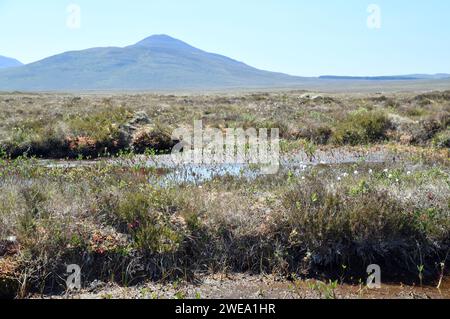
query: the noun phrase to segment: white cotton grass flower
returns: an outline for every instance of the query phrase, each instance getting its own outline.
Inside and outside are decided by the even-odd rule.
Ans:
[[[383,170],[384,173],[388,173],[389,170],[387,168]]]
[[[17,241],[17,237],[15,236],[9,236],[7,239],[8,242],[13,243]]]
[[[337,178],[338,181],[341,181],[341,177],[339,175]]]
[[[344,173],[343,176],[344,177],[348,177],[349,174],[348,173]]]
[[[359,173],[356,169],[354,172],[354,175],[358,175]]]
[[[411,175],[411,171],[407,171],[407,175],[410,176]]]
[[[373,170],[371,169],[370,168],[368,172],[370,173],[368,174],[373,174]]]
[[[391,174],[389,174],[388,177],[390,179],[392,179],[393,175]]]
[[[301,179],[304,180],[305,180],[305,176],[302,176]]]

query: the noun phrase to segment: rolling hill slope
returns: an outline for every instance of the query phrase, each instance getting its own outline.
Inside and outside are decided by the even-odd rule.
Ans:
[[[3,69],[13,67],[22,66],[23,64],[19,61],[15,59],[2,56],[0,56],[0,69]]]
[[[156,35],[145,39],[133,45],[122,48],[117,47],[95,48],[79,51],[68,52],[53,56],[31,64],[12,69],[0,70],[0,90],[51,91],[78,90],[167,90],[197,88],[269,87],[291,85],[302,82],[304,78],[259,70],[242,63],[218,54],[209,53],[193,47],[188,44],[165,35]]]

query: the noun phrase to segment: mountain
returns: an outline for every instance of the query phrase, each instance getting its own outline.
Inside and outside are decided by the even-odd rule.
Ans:
[[[330,80],[355,80],[382,81],[417,80],[435,80],[450,79],[450,74],[439,73],[441,74],[415,74],[405,75],[383,76],[374,76],[370,77],[370,76],[365,77],[351,76],[341,76],[327,75],[319,77],[319,79]]]
[[[166,90],[202,88],[267,87],[286,86],[301,82],[303,78],[290,76],[285,74],[263,71],[224,56],[203,51],[181,41],[165,35],[153,35],[133,45],[122,48],[118,47],[95,48],[79,51],[67,52],[44,59],[40,61],[12,69],[0,70],[0,90],[49,91],[97,90]]]
[[[23,64],[17,60],[15,59],[2,56],[0,56],[0,69],[8,68],[13,67],[22,66]]]

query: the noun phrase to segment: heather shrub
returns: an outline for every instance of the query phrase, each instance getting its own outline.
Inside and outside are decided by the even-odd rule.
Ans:
[[[373,143],[385,140],[387,131],[392,126],[387,116],[382,111],[368,111],[363,109],[349,114],[343,121],[338,123],[333,134],[332,141],[336,144],[346,144],[353,145],[369,143]]]

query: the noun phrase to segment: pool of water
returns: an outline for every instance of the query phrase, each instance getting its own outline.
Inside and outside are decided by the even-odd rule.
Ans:
[[[150,182],[162,184],[177,183],[202,183],[217,177],[229,176],[246,178],[251,179],[267,174],[263,167],[259,165],[244,163],[203,164],[183,163],[170,155],[148,156],[137,155],[130,158],[116,158],[87,161],[74,161],[66,160],[62,161],[48,160],[40,160],[40,164],[48,168],[63,168],[67,169],[104,164],[105,163],[122,167],[139,168],[149,168],[164,169],[165,173],[151,178]],[[391,163],[400,159],[385,150],[381,149],[373,151],[361,151],[357,152],[353,151],[339,150],[317,151],[313,156],[309,156],[304,152],[298,152],[294,154],[281,156],[278,170],[274,171],[276,173],[282,171],[289,171],[298,176],[304,173],[312,167],[320,165],[327,166],[346,165],[360,163]]]

